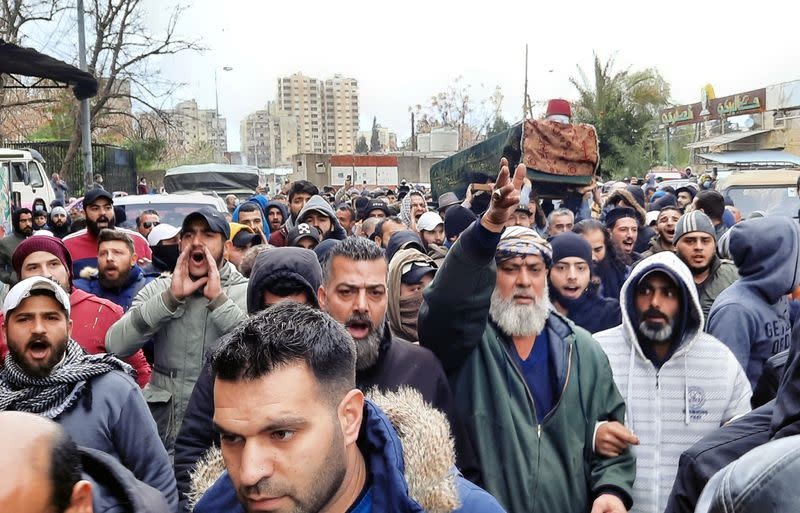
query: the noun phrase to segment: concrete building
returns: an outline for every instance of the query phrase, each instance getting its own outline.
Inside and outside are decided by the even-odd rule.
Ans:
[[[275,102],[269,102],[266,108],[249,114],[241,123],[240,134],[242,151],[245,155],[248,164],[263,168],[290,166],[294,154],[298,153],[299,129],[297,118],[279,109]]]
[[[279,78],[277,82],[276,109],[281,112],[296,119],[299,134],[298,151],[305,153],[344,153],[354,151],[358,129],[358,85],[355,79],[343,77],[337,74],[332,79],[322,80],[305,76],[300,73],[296,73],[290,76]]]
[[[385,153],[396,151],[398,150],[397,145],[397,138],[396,134],[385,127],[378,126],[377,129],[379,141],[382,149],[381,151]],[[356,137],[356,143],[363,137],[364,137],[369,148],[371,144],[372,134],[372,129],[359,131]]]
[[[226,119],[218,116],[215,109],[199,109],[196,101],[192,99],[177,104],[175,109],[166,111],[165,115],[169,118],[177,134],[177,142],[184,147],[195,147],[206,144],[212,148],[215,162],[222,162],[227,151],[227,138]]]

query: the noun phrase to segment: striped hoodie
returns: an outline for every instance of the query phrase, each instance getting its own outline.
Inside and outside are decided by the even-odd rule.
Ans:
[[[626,401],[626,425],[640,438],[640,445],[631,447],[637,459],[632,513],[660,513],[664,511],[676,476],[680,454],[706,435],[737,416],[750,411],[751,390],[746,375],[731,351],[717,339],[700,330],[705,322],[690,270],[672,252],[661,252],[645,259],[638,264],[624,283],[621,293],[622,325],[593,335],[608,355],[616,385]],[[683,301],[684,318],[676,322],[676,327],[683,327],[682,337],[672,355],[659,369],[645,356],[634,328],[637,315],[634,304],[634,294],[640,280],[653,269],[661,269],[678,281]]]

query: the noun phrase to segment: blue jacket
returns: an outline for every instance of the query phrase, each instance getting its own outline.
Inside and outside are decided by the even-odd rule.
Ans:
[[[551,286],[550,291],[551,300],[557,301],[560,305],[568,310],[566,316],[577,325],[590,333],[596,333],[620,325],[622,321],[620,304],[617,299],[600,296],[596,286],[591,284],[578,299],[571,300],[563,297]]]
[[[269,202],[264,196],[258,195],[253,196],[243,203],[236,207],[232,214],[232,222],[239,222],[239,212],[242,205],[246,203],[255,203],[260,209],[262,220],[264,234],[268,239],[270,235],[270,231],[266,216],[266,208]]]
[[[772,216],[764,218],[747,220],[733,227],[729,236],[729,248],[741,278],[719,294],[710,311],[707,324],[707,332],[720,340],[729,347],[745,370],[753,388],[761,374],[764,363],[769,357],[789,348],[791,335],[788,294],[800,285],[800,225],[789,217]]]
[[[419,484],[419,491],[403,477],[406,470],[417,477],[430,472],[431,468],[421,468],[416,473],[414,469],[421,461],[409,462],[405,455],[404,444],[411,443],[408,439],[402,440],[387,416],[376,404],[366,400],[362,427],[358,442],[359,447],[370,452],[364,455],[370,475],[371,485],[372,511],[376,513],[422,513],[426,511],[420,503],[425,501],[425,492],[450,496],[443,482],[449,476],[424,476],[436,479],[436,483],[429,481]],[[238,501],[235,490],[228,475],[225,471],[218,480],[205,492],[193,511],[197,513],[244,513],[244,509]],[[450,511],[461,513],[500,513],[504,511],[494,498],[484,490],[455,474],[455,490],[460,507]],[[425,430],[420,426],[410,426],[417,432],[429,433],[427,443],[439,443],[434,439],[437,429]],[[421,399],[417,394],[419,417],[427,417],[426,409],[431,410],[422,404]],[[430,454],[421,457],[422,465],[429,465]],[[436,490],[425,490],[421,489],[435,485]],[[451,473],[457,473],[455,467],[451,467]],[[402,393],[392,397],[403,397]]]
[[[74,280],[73,285],[82,290],[108,300],[122,307],[124,311],[128,310],[136,294],[146,285],[156,278],[159,275],[151,273],[145,274],[139,265],[135,265],[131,270],[128,281],[125,287],[116,290],[104,289],[100,283],[97,272],[91,273],[81,272],[82,277]]]

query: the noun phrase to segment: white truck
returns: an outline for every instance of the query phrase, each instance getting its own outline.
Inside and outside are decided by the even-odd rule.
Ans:
[[[12,206],[19,207],[30,207],[35,198],[42,198],[48,207],[54,199],[55,195],[50,180],[45,171],[44,165],[45,161],[39,153],[31,149],[18,149],[0,148],[0,223],[7,234],[11,227],[11,214]]]

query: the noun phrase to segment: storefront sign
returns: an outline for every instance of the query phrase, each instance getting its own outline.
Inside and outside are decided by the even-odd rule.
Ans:
[[[660,120],[662,125],[669,126],[677,126],[752,113],[763,112],[766,108],[766,88],[719,98],[708,98],[704,97],[702,102],[665,109],[660,112]]]

